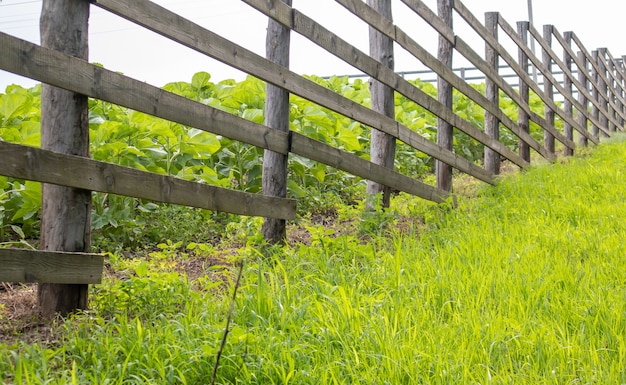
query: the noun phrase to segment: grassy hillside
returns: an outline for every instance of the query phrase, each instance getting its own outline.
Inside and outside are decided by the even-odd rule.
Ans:
[[[469,199],[461,198],[457,210],[434,206],[403,195],[395,199],[391,213],[363,216],[360,207],[342,207],[329,226],[303,219],[292,230],[301,242],[263,253],[253,246],[227,250],[209,245],[165,243],[138,259],[111,254],[108,279],[92,291],[92,310],[47,329],[30,342],[18,337],[0,341],[0,382],[12,384],[131,384],[209,384],[227,320],[238,265],[243,262],[243,273],[215,383],[230,384],[626,384],[626,221],[626,142],[606,143],[573,159],[504,177],[496,187],[479,186]],[[7,308],[0,317],[9,317]]]

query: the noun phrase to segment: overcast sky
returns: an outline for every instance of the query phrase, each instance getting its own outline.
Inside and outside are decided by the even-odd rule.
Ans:
[[[189,81],[195,72],[208,71],[215,82],[228,78],[243,79],[245,74],[188,49],[92,6],[90,21],[90,61],[103,64],[106,68],[117,71],[157,86],[174,81]],[[543,24],[553,24],[561,33],[573,30],[589,50],[606,46],[616,58],[626,53],[626,40],[622,36],[623,12],[615,8],[616,0],[533,0],[534,23],[540,31]],[[267,18],[239,0],[160,0],[156,2],[233,41],[263,56]],[[368,51],[368,34],[366,25],[332,0],[293,0],[293,6],[364,51]],[[355,74],[360,72],[293,32],[291,50],[291,69],[300,74],[333,75]],[[0,31],[39,44],[39,17],[42,0],[0,0]],[[436,55],[437,35],[422,19],[397,0],[392,0],[394,20],[401,28],[432,53]],[[528,0],[465,0],[464,4],[482,21],[486,11],[499,11],[512,26],[519,20],[528,20]],[[464,23],[460,16],[454,14],[455,33],[471,43],[478,52],[484,52],[484,45]],[[424,70],[422,64],[400,49],[396,49],[396,71]],[[26,86],[34,84],[32,80],[21,78],[0,70],[0,93],[9,84],[15,83]],[[455,52],[455,67],[468,66]],[[426,4],[436,11],[436,0],[425,0]],[[512,49],[512,45],[502,38],[503,43]]]

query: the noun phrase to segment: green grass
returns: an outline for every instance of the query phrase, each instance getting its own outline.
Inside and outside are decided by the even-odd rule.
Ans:
[[[434,206],[406,196],[395,198],[393,211],[353,233],[339,235],[311,225],[311,244],[274,249],[268,257],[251,247],[239,250],[233,258],[246,258],[245,271],[217,378],[219,384],[625,384],[626,380],[626,226],[626,142],[604,144],[576,158],[551,165],[536,166],[523,173],[504,177],[496,187],[479,187],[478,197],[460,200],[458,210]],[[93,310],[64,321],[58,342],[0,346],[0,381],[12,384],[149,384],[208,384],[228,312],[231,286],[210,279],[190,280],[174,271],[174,257],[181,260],[202,252],[215,253],[210,247],[188,250],[188,257],[164,247],[148,261],[112,257],[112,264],[124,279],[110,279],[93,289]],[[406,226],[406,217],[425,219],[426,225]],[[339,217],[359,216],[358,209],[342,208]],[[388,223],[391,230],[380,230],[379,223]],[[395,224],[402,223],[403,232],[393,230]],[[223,271],[224,267],[213,267],[211,271]]]

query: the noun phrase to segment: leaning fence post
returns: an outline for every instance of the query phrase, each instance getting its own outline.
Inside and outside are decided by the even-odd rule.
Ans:
[[[373,163],[392,169],[394,165],[396,142],[394,137],[381,131],[371,128],[371,143],[370,158]],[[394,90],[390,87],[373,78],[370,81],[371,104],[373,110],[395,119],[395,111]],[[393,40],[378,31],[374,27],[369,27],[369,36],[370,56],[384,65],[392,69],[394,68]],[[387,208],[390,204],[391,188],[369,180],[367,186],[367,196],[366,209],[372,211],[375,207],[373,198],[382,192],[382,207]],[[392,20],[391,0],[367,0],[367,4],[388,20]]]
[[[287,194],[288,162],[288,155],[265,149],[264,154],[262,178],[263,195],[286,198]],[[265,126],[285,132],[290,130],[289,101],[289,93],[284,89],[268,83],[266,87],[265,118]],[[266,39],[266,53],[267,59],[284,67],[289,67],[290,29],[269,18]],[[262,232],[265,240],[272,244],[280,243],[286,241],[286,221],[283,219],[265,218],[262,227]],[[281,0],[291,7],[292,0]]]
[[[437,160],[435,165],[436,173],[436,184],[439,189],[450,192],[452,191],[452,167],[444,162]],[[444,149],[453,150],[453,126],[441,118],[437,118],[437,144]],[[452,86],[439,75],[437,78],[437,87],[438,101],[448,108],[452,110],[453,96]],[[438,45],[438,58],[442,65],[452,68],[453,52],[453,45],[443,36],[439,34]],[[438,15],[451,30],[453,25],[453,0],[438,0]],[[461,76],[465,81],[465,69],[461,67]]]
[[[528,133],[530,132],[530,128],[529,124],[530,118],[523,106],[519,106],[518,111],[518,124],[522,130]],[[525,83],[524,78],[520,76],[519,79],[519,92],[521,101],[527,105],[529,105],[529,85]],[[518,32],[524,45],[528,46],[528,38],[529,22],[523,21],[525,22],[518,22],[517,25]],[[521,158],[529,162],[530,162],[530,146],[523,139],[518,141],[519,154]],[[519,47],[518,54],[519,63],[524,73],[528,74],[529,63],[529,59],[522,47]]]
[[[46,184],[42,184],[41,250],[49,251],[88,252],[90,247],[91,203],[91,191]],[[41,147],[54,152],[89,157],[89,147],[88,97],[48,85],[43,84],[41,94]],[[40,24],[42,46],[86,60],[88,59],[88,32],[89,2],[82,0],[43,0]],[[57,313],[66,314],[87,307],[88,284],[57,284],[41,283],[38,287],[38,302],[42,315],[50,317]]]
[[[544,145],[547,150],[552,153],[555,153],[555,138],[549,131],[544,131]],[[554,99],[553,85],[545,75],[543,78],[544,86],[544,92],[547,98],[553,101]],[[542,48],[542,54],[543,64],[547,73],[552,73],[552,60],[547,50]],[[555,125],[555,112],[546,104],[544,112],[546,121],[548,125],[554,127]],[[553,27],[552,25],[544,25],[543,30],[543,36],[548,46],[551,46]]]
[[[573,95],[573,82],[570,76],[572,72],[572,62],[573,60],[565,46],[563,52],[563,60],[567,70],[564,74],[563,85],[566,91],[569,95],[563,95],[565,100],[564,103],[564,110],[567,115],[573,118],[573,105],[572,101]],[[568,139],[573,140],[573,126],[567,122],[564,122],[564,134]],[[571,48],[572,38],[572,32],[564,32],[564,39],[568,48]],[[564,147],[564,156],[572,156],[574,153],[574,149],[567,146]],[[581,115],[580,110],[577,114]]]
[[[583,51],[578,51],[577,56],[579,60],[583,65],[583,67],[578,68],[578,78],[579,82],[583,85],[584,90],[588,90],[587,69],[588,71],[587,59]],[[584,113],[580,111],[578,113],[578,122],[584,130],[588,130],[588,120]],[[584,93],[579,90],[578,94],[578,98],[582,108],[587,109],[589,103]],[[579,140],[578,141],[580,146],[588,146],[588,140],[585,135],[579,134],[578,136]]]
[[[500,154],[485,146],[484,153],[484,165],[486,170],[491,172],[496,175],[500,173]],[[499,124],[499,119],[493,114],[485,110],[484,122],[485,126],[485,133],[494,139],[499,140],[500,133]],[[499,109],[499,98],[497,85],[491,80],[488,77],[485,81],[485,97]],[[485,14],[485,26],[489,33],[497,39],[498,19],[498,12],[489,12]],[[498,73],[498,53],[487,42],[485,52],[487,64]]]

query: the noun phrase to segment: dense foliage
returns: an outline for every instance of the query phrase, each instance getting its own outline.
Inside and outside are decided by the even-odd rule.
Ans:
[[[90,153],[94,159],[210,184],[256,193],[261,190],[262,149],[98,100],[89,100]],[[326,212],[339,202],[354,203],[363,193],[363,185],[359,178],[292,154],[289,159],[289,195],[299,199],[299,213]],[[148,226],[153,218],[168,215],[177,209],[129,198],[98,193],[94,195],[93,228],[115,244],[128,246],[157,241],[158,235]],[[258,123],[264,122],[265,84],[251,76],[240,82],[229,80],[213,83],[208,72],[199,72],[188,82],[168,83],[164,89]],[[291,129],[323,142],[367,158],[369,153],[369,128],[292,94],[290,100]],[[0,176],[0,241],[36,237],[41,196],[39,184]],[[4,94],[0,94],[0,140],[39,147],[40,86],[29,89],[10,85]],[[396,120],[429,139],[436,140],[436,117],[403,96],[396,93]],[[395,166],[398,171],[413,177],[422,177],[431,172],[433,163],[430,157],[399,142]],[[368,83],[360,79],[311,77],[310,79],[358,103],[370,105]],[[454,111],[479,128],[483,127],[483,110],[461,93],[454,95]],[[473,161],[481,162],[483,146],[458,131],[454,138],[454,150]],[[211,213],[202,213],[201,220],[215,219],[214,231],[195,235],[207,240],[215,237],[229,220],[227,216]],[[512,117],[517,118],[517,106],[503,95],[500,106]],[[517,144],[516,137],[503,128],[502,141],[513,149]],[[430,95],[437,95],[433,84],[413,80],[415,85]],[[533,108],[541,110],[541,103],[534,97]],[[534,135],[542,135],[539,130],[533,129]],[[478,84],[479,91],[484,92],[484,86]]]

